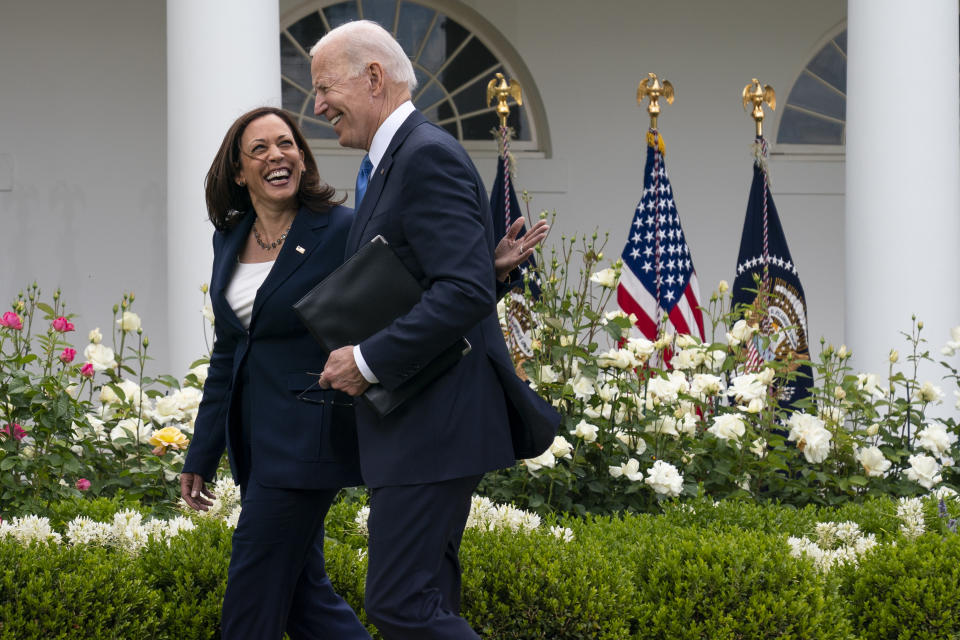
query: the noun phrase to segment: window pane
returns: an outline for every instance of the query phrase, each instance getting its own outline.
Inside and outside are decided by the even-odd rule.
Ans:
[[[797,106],[841,120],[845,119],[845,97],[828,87],[805,71],[798,79],[788,98],[788,103]]]
[[[305,103],[307,99],[307,95],[302,91],[284,79],[281,84],[282,96],[282,108],[292,113],[295,117],[299,117],[302,111],[305,107]],[[312,113],[312,109],[309,111]]]
[[[355,0],[350,0],[334,4],[324,9],[324,13],[330,25],[331,29],[339,26],[347,22],[357,20],[359,17],[357,5]]]
[[[335,139],[336,135],[332,127],[328,125],[318,123],[311,119],[305,118],[301,121],[301,128],[306,138],[311,139]]]
[[[362,0],[361,4],[364,18],[376,22],[382,26],[387,30],[392,32],[394,23],[394,19],[396,8],[396,0]]]
[[[843,143],[843,125],[792,109],[788,105],[781,118],[778,135],[778,143],[795,144],[808,144],[839,145]]]
[[[431,81],[428,85],[425,86],[416,101],[416,106],[418,107],[427,108],[445,98],[446,95],[444,91],[435,81]]]
[[[288,78],[302,87],[308,89],[312,87],[312,81],[310,73],[310,60],[282,33],[280,37],[281,63],[282,75]]]
[[[495,113],[485,113],[461,120],[464,139],[477,140],[492,140],[493,138],[491,131],[498,126],[498,120]]]
[[[312,47],[326,32],[321,16],[317,12],[309,14],[286,29],[294,39],[302,46],[305,51],[309,51]]]
[[[828,44],[815,56],[807,66],[808,70],[837,89],[841,92],[846,93],[846,61],[843,56],[832,44]]]
[[[470,34],[455,22],[447,18],[441,18],[437,22],[429,35],[425,46],[418,62],[431,71],[435,71],[440,68],[450,54],[452,54]]]
[[[442,82],[447,89],[451,91],[470,81],[475,75],[499,63],[488,49],[478,40],[474,38],[468,42],[464,48],[445,68],[442,75]]]
[[[423,6],[404,2],[401,6],[397,32],[395,36],[405,51],[412,57],[419,51],[420,45],[433,18],[435,12]]]
[[[846,55],[847,51],[847,31],[845,30],[833,39],[840,48]]]

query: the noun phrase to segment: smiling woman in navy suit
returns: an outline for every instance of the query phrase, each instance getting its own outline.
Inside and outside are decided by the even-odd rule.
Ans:
[[[222,638],[279,639],[285,630],[294,640],[305,638],[369,639],[352,609],[335,592],[324,570],[323,520],[340,487],[361,484],[352,399],[344,394],[317,388],[308,372],[321,372],[327,357],[292,311],[291,305],[342,262],[345,242],[352,218],[351,211],[333,200],[334,190],[321,181],[315,160],[296,125],[279,109],[264,107],[245,113],[230,127],[206,178],[207,211],[214,226],[214,261],[210,290],[215,316],[216,339],[193,437],[181,475],[181,494],[192,509],[207,510],[212,496],[204,484],[212,480],[224,449],[242,493],[242,512],[235,532],[222,613]]]

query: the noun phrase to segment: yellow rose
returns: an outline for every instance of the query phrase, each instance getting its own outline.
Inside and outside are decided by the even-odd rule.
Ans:
[[[188,443],[188,438],[176,427],[172,426],[168,426],[156,431],[154,431],[148,442],[156,447],[155,451],[159,451],[158,455],[165,453],[167,448],[171,448],[177,450],[186,450]]]

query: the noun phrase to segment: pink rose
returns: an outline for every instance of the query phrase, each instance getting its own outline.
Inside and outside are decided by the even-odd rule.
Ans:
[[[53,328],[57,331],[62,333],[65,332],[73,331],[75,327],[73,323],[69,322],[65,317],[61,316],[55,319],[52,324]]]
[[[81,376],[88,378],[93,378],[95,371],[92,363],[86,362],[81,368],[80,372]]]
[[[63,363],[67,364],[71,363],[74,359],[76,355],[76,350],[72,348],[66,347],[60,355],[59,358]]]
[[[0,319],[0,326],[4,326],[16,330],[21,330],[23,326],[21,318],[16,313],[11,311],[6,311]]]
[[[75,485],[78,490],[82,491],[86,491],[91,487],[91,482],[85,478],[81,478],[76,481]]]
[[[9,436],[11,435],[18,441],[22,440],[26,436],[26,432],[20,425],[16,423],[7,424],[0,432],[5,434]]]

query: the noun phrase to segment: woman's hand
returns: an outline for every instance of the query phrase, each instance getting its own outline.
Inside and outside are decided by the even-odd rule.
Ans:
[[[199,511],[207,511],[212,504],[213,494],[209,490],[205,488],[205,482],[202,476],[195,473],[186,472],[180,474],[180,479],[181,495],[185,502],[192,508]]]
[[[495,250],[495,266],[496,276],[499,281],[504,282],[512,271],[529,258],[537,245],[541,243],[549,231],[549,224],[544,220],[539,220],[522,238],[516,238],[524,225],[524,218],[520,217],[513,222],[505,235],[498,244]]]

